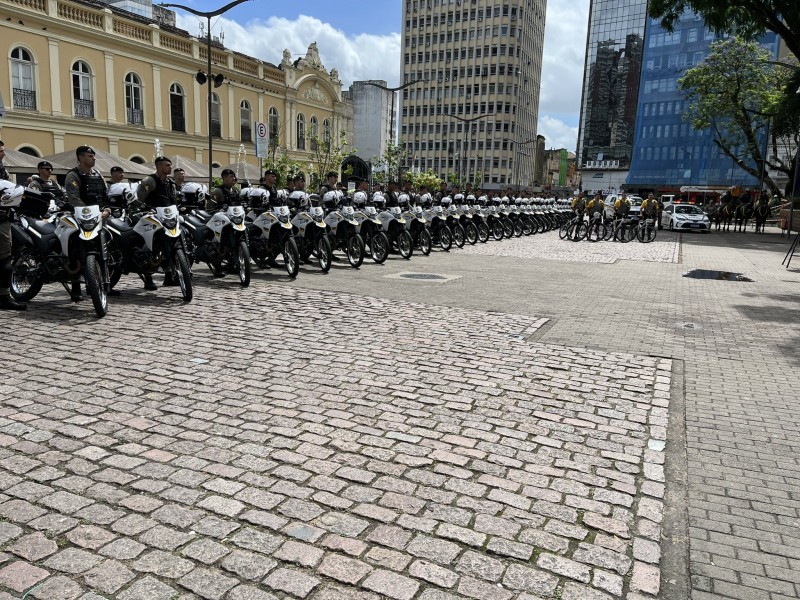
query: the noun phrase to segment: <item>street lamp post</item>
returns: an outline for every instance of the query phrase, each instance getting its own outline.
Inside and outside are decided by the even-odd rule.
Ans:
[[[399,91],[421,83],[427,83],[429,79],[422,79],[418,80],[410,81],[399,86],[393,87],[389,87],[370,81],[364,83],[367,85],[375,87],[391,93],[391,105],[390,109],[391,117],[391,131],[392,143],[394,144],[396,136],[395,137],[396,116],[394,111],[395,103],[395,94]],[[400,164],[401,160],[398,155],[397,176],[399,181],[400,169]],[[388,165],[389,169],[388,175],[391,180],[391,165]]]
[[[514,165],[514,178],[516,185],[517,189],[517,193],[519,193],[520,187],[520,182],[521,176],[519,170],[519,163],[520,161],[515,158]],[[524,142],[520,142],[518,143],[513,140],[508,138],[504,138],[503,142],[504,141],[513,143],[517,146],[525,146],[529,144],[536,143],[537,141],[536,139],[528,140]],[[515,147],[515,157],[518,156],[517,148]]]
[[[464,176],[462,180],[462,186],[465,186],[465,180],[469,165],[467,164],[468,158],[467,150],[471,150],[471,143],[472,123],[493,115],[485,114],[470,118],[465,118],[455,115],[450,114],[449,117],[468,124],[467,139],[467,146],[464,150],[463,154],[464,160],[462,166],[464,170]]]
[[[219,80],[217,87],[221,84],[222,80],[212,77],[211,68],[212,70],[211,21],[212,17],[220,16],[236,6],[250,0],[235,0],[224,6],[214,11],[199,11],[191,7],[179,4],[170,3],[157,5],[163,8],[179,8],[197,16],[206,18],[207,22],[207,72],[206,74],[208,86],[207,108],[208,112],[209,184],[209,190],[212,185],[213,179],[213,145],[212,122],[212,100],[213,90],[212,86]]]

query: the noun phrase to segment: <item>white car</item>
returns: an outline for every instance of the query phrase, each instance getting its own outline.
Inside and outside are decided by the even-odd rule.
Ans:
[[[631,204],[631,206],[628,217],[631,218],[637,218],[639,217],[643,200],[639,195],[628,195],[627,197]],[[604,201],[607,207],[613,212],[615,201],[621,197],[621,194],[612,194],[607,196]]]
[[[679,203],[677,204],[669,203],[664,205],[663,211],[661,217],[661,225],[665,228],[676,231],[697,231],[708,232],[710,229],[710,219],[702,209],[696,205]]]

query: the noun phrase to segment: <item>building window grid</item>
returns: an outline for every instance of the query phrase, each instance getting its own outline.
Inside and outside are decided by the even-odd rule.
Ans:
[[[134,73],[128,73],[124,78],[125,91],[126,115],[128,124],[143,126],[144,122],[143,103],[142,99],[143,93],[141,79]]]
[[[13,103],[14,108],[25,110],[37,110],[36,94],[34,76],[34,62],[31,54],[27,49],[20,47],[15,47],[11,53],[11,60]]]
[[[77,61],[73,64],[71,73],[73,96],[73,107],[75,116],[81,118],[95,118],[92,88],[92,74],[90,66],[85,61]]]

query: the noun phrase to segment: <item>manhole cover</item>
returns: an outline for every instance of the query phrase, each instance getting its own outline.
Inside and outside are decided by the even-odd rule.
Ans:
[[[753,280],[739,273],[711,270],[695,269],[683,274],[683,277],[689,278],[715,280],[719,280],[741,282],[752,282]]]
[[[447,277],[440,275],[433,274],[415,273],[406,273],[398,275],[403,279],[423,280],[446,280]]]

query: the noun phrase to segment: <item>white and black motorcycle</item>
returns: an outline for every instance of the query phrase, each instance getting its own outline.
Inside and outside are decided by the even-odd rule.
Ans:
[[[184,247],[181,220],[177,205],[166,207],[159,207],[154,210],[138,215],[133,226],[126,219],[114,217],[109,219],[106,226],[114,242],[110,248],[111,261],[115,272],[127,274],[132,272],[144,277],[162,270],[167,278],[178,283],[183,300],[189,303],[193,297],[192,274],[189,260]]]
[[[242,288],[249,286],[251,275],[251,266],[247,228],[245,224],[245,211],[242,205],[230,205],[213,214],[207,220],[203,211],[193,211],[184,217],[184,223],[190,236],[193,249],[193,262],[205,262],[215,277],[224,277],[228,272],[237,273]]]
[[[285,269],[290,277],[295,278],[299,272],[300,256],[298,247],[294,237],[294,230],[291,221],[291,215],[288,205],[268,207],[269,195],[267,191],[261,188],[248,188],[247,195],[251,205],[260,208],[251,208],[247,218],[253,222],[249,226],[249,235],[250,251],[253,258],[261,268],[267,268],[279,255],[283,255]]]
[[[316,257],[321,270],[326,273],[330,270],[332,262],[332,249],[327,234],[327,226],[324,221],[324,212],[320,204],[318,194],[313,194],[308,197],[308,205],[298,204],[297,209],[291,220],[300,258],[305,262],[309,262],[312,255]],[[295,196],[301,194],[305,196],[304,192],[293,192],[290,196],[290,201]]]
[[[359,191],[354,194],[353,202],[354,206],[354,216],[359,225],[359,232],[374,262],[381,264],[387,260],[390,248],[390,242],[384,231],[375,206],[370,204],[367,193],[363,191]]]
[[[359,268],[363,262],[365,251],[364,241],[359,232],[359,224],[355,217],[355,211],[353,207],[345,204],[339,207],[339,203],[344,201],[344,197],[339,197],[339,193],[335,191],[329,191],[323,196],[323,201],[329,211],[324,220],[327,226],[332,248],[344,251],[350,264],[354,268]]]
[[[44,220],[50,204],[49,194],[41,194],[7,182],[0,182],[0,205],[14,209],[17,218],[12,224],[13,247],[11,293],[16,300],[26,302],[34,298],[46,283],[61,283],[69,293],[70,285],[83,274],[88,292],[97,316],[102,317],[108,313],[108,292],[110,288],[108,245],[108,234],[104,226],[101,209],[98,205],[75,207],[74,213],[66,211],[58,213],[54,219]]]

